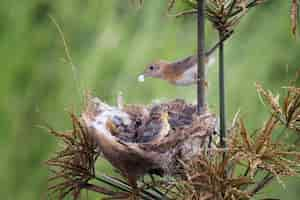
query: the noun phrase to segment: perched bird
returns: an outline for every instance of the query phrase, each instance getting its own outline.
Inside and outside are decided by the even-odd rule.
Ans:
[[[145,76],[146,77],[150,77],[162,79],[167,81],[170,83],[175,85],[186,86],[194,84],[197,82],[197,55],[193,56],[190,56],[180,60],[173,62],[163,61],[161,60],[153,63],[146,67],[145,71],[140,75],[139,75],[138,79],[140,82],[144,81]],[[211,57],[207,56],[205,58],[205,64],[209,65],[210,64],[215,60]]]
[[[158,78],[167,81],[172,84],[182,86],[186,86],[194,84],[197,82],[197,61],[198,63],[197,55],[189,56],[174,62],[171,62],[160,60],[151,64],[147,66],[143,73],[138,76],[138,81],[143,82],[146,77]],[[213,53],[220,45],[223,42],[228,38],[229,38],[233,31],[229,32],[209,50],[205,54],[205,64],[208,66],[215,61],[212,55]]]

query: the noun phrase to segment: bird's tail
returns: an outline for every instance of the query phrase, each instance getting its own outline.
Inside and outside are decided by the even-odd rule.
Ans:
[[[214,55],[210,55],[208,58],[207,66],[209,67],[213,65],[216,61],[216,59]]]
[[[208,72],[215,63],[216,61],[216,57],[213,55],[209,55],[209,57],[207,59],[205,71],[206,74],[208,74]]]

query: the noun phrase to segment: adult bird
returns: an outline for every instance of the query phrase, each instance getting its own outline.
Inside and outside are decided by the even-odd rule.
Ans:
[[[190,56],[180,60],[173,62],[171,62],[160,60],[149,65],[144,71],[138,78],[139,81],[144,81],[145,76],[146,77],[150,77],[157,78],[168,81],[170,83],[175,85],[186,86],[197,83],[197,55],[193,56]],[[206,57],[205,62],[207,64],[209,64],[213,62],[213,58]]]
[[[158,78],[164,80],[165,80],[174,85],[185,86],[196,84],[197,80],[197,66],[198,60],[197,55],[192,55],[194,56],[189,56],[174,62],[170,62],[162,60],[157,61],[147,66],[143,73],[139,75],[138,80],[142,83],[146,77]],[[225,41],[232,33],[228,33],[228,34],[213,46],[209,51],[205,53],[205,65],[209,65],[214,62],[213,53],[217,48],[221,42]]]

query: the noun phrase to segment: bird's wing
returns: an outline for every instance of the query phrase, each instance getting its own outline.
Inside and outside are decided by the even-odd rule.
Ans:
[[[174,67],[174,71],[179,73],[180,74],[185,71],[191,68],[196,66],[198,61],[197,55],[192,55],[194,56],[189,56],[171,63]],[[215,61],[215,59],[213,55],[206,55],[204,61],[207,66],[211,66]]]
[[[197,56],[195,55],[193,56],[189,56],[179,60],[172,63],[171,64],[173,67],[174,65],[174,70],[179,73],[181,74],[183,72],[195,66],[196,63],[197,65]]]

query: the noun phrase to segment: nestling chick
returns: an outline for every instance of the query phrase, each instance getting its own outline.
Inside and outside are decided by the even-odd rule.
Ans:
[[[162,137],[162,138],[167,136],[171,128],[168,119],[169,121],[169,117],[168,112],[163,112],[161,115],[161,121],[162,125],[159,135],[160,133],[160,137]]]
[[[178,61],[173,62],[161,61],[155,62],[147,67],[146,68],[143,74],[142,74],[137,78],[140,82],[144,81],[144,78],[147,77],[159,78],[160,79],[165,80],[172,84],[182,86],[186,86],[194,84],[197,82],[197,57],[196,55],[194,56],[190,56],[185,58]],[[207,56],[206,56],[205,60],[205,64],[208,65],[212,63],[214,59]]]

